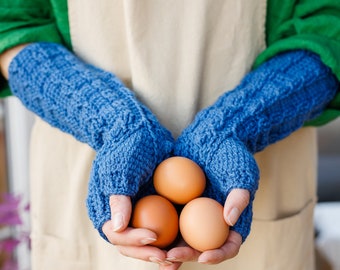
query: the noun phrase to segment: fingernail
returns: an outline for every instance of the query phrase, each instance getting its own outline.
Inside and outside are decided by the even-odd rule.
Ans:
[[[179,261],[179,259],[175,257],[169,257],[165,259],[168,261],[175,262]]]
[[[123,222],[123,215],[119,213],[118,213],[116,214],[115,214],[112,220],[113,222],[113,231],[115,231],[115,232],[121,229],[122,228],[124,223]]]
[[[232,209],[227,217],[227,222],[228,220],[229,225],[234,226],[238,219],[240,215],[240,213],[239,209],[235,207],[235,208]]]
[[[164,262],[163,260],[160,264],[164,266],[168,266],[173,264],[173,262],[165,260]]]
[[[140,243],[144,245],[150,244],[151,243],[157,240],[156,238],[145,238],[141,240]]]
[[[157,263],[164,266],[170,265],[174,264],[171,262],[166,260],[162,260],[156,257],[149,257],[149,260],[154,263]]]
[[[209,263],[208,262],[206,259],[202,259],[198,258],[198,263],[205,264]]]

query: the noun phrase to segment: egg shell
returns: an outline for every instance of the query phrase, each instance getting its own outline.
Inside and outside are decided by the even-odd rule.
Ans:
[[[206,179],[205,175],[203,171],[198,164],[191,160],[185,157],[175,156],[176,157],[171,157],[165,160],[157,166],[154,173],[153,180],[154,186],[158,194],[160,194],[174,203],[179,204],[185,204],[195,198],[199,197],[203,192],[205,188],[206,184]]]
[[[223,206],[212,198],[200,197],[191,201],[186,205],[184,207],[180,215],[179,223],[180,225],[180,231],[184,240],[185,240],[187,244],[197,250],[202,252],[207,250],[216,249],[222,246],[225,242],[229,233],[229,226],[225,221],[223,215]]]
[[[157,234],[157,240],[149,244],[160,248],[164,248],[168,246],[176,239],[179,229],[179,220],[177,212],[173,204],[168,200],[161,196],[157,195],[149,195],[139,200],[135,205],[131,221],[132,227],[139,228],[145,228],[151,230]]]

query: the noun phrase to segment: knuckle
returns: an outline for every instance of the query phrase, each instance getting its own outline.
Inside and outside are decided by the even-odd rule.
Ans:
[[[109,202],[109,204],[111,208],[115,208],[119,205],[120,199],[120,197],[115,195],[113,196],[111,196]]]
[[[248,190],[242,189],[236,189],[232,192],[236,192],[234,194],[235,197],[237,197],[237,200],[244,209],[250,202],[250,194]]]
[[[126,248],[122,246],[116,246],[119,253],[124,256],[127,257],[132,258],[134,257],[130,254],[129,253],[127,249],[128,248]]]
[[[249,192],[247,190],[246,192],[242,192],[240,198],[241,203],[242,201],[242,205],[247,206],[249,204],[250,200]]]

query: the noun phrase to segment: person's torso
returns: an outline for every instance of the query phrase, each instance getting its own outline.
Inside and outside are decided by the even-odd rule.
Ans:
[[[68,2],[71,38],[74,51],[84,60],[114,73],[128,85],[137,95],[157,116],[164,125],[171,130],[175,138],[189,124],[199,110],[213,103],[221,94],[234,88],[251,68],[254,60],[261,51],[265,49],[265,34],[266,0],[247,1],[243,0],[176,0],[170,1],[150,0],[144,1],[122,0],[111,0],[85,3],[80,0],[73,0]],[[275,218],[287,216],[298,211],[314,198],[315,164],[315,131],[310,128],[293,134],[279,143],[269,147],[256,156],[261,172],[260,189],[257,193],[259,198],[255,202],[254,218]],[[311,187],[302,196],[301,191],[307,186]],[[290,189],[285,193],[281,192]]]
[[[88,62],[113,72],[131,88],[137,95],[157,116],[164,125],[172,131],[175,137],[190,123],[197,111],[213,103],[218,96],[236,86],[242,78],[250,69],[256,56],[265,48],[265,30],[266,0],[249,1],[222,0],[210,1],[206,0],[166,1],[153,0],[143,1],[126,1],[120,0],[83,3],[84,1],[69,1],[69,16],[72,45],[75,52]]]

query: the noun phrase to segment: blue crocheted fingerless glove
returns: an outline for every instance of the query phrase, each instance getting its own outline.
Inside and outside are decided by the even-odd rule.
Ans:
[[[49,43],[38,43],[27,46],[15,57],[10,65],[9,72],[9,83],[12,91],[23,103],[30,110],[55,127],[74,136],[78,140],[88,144],[97,152],[91,171],[87,203],[89,215],[95,226],[104,238],[101,228],[104,222],[110,219],[109,195],[118,194],[134,196],[144,184],[150,181],[155,168],[161,161],[170,156],[173,146],[173,139],[169,131],[162,127],[154,115],[143,105],[139,102],[131,91],[125,87],[119,79],[112,74],[90,65],[84,63],[60,45]]]
[[[232,229],[240,233],[244,241],[249,234],[252,218],[252,202],[258,187],[259,171],[253,154],[264,149],[268,145],[282,139],[302,126],[305,122],[319,115],[336,93],[338,86],[338,82],[329,69],[322,64],[318,56],[306,51],[293,51],[276,56],[246,76],[240,84],[232,91],[226,93],[219,98],[215,104],[198,113],[192,124],[184,130],[178,139],[175,146],[175,154],[188,157],[198,163],[205,171],[209,181],[205,195],[216,199],[223,205],[228,194],[233,188],[244,188],[250,191],[251,202],[242,214],[239,220]]]

